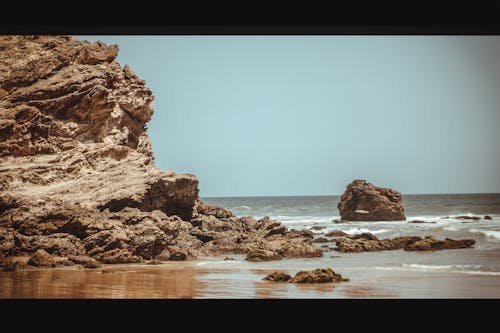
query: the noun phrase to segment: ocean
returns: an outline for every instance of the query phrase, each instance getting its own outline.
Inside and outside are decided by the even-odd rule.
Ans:
[[[223,206],[229,209],[237,216],[269,217],[281,221],[291,229],[310,229],[316,225],[324,228],[320,230],[313,230],[317,238],[332,230],[341,230],[349,234],[370,232],[380,238],[389,238],[406,235],[446,237],[457,239],[471,238],[477,241],[472,248],[426,252],[400,250],[356,253],[340,253],[333,250],[334,243],[317,243],[330,248],[322,258],[303,258],[264,262],[248,262],[242,254],[227,255],[235,260],[224,260],[226,256],[204,257],[189,262],[168,262],[158,265],[135,264],[108,266],[104,272],[100,270],[43,269],[30,271],[0,272],[0,298],[500,298],[500,194],[448,194],[444,195],[402,195],[407,221],[396,221],[332,223],[339,218],[337,206],[339,196],[249,197],[203,198],[204,202]],[[261,279],[276,270],[284,271],[292,275],[301,270],[330,267],[351,281],[338,284],[323,284],[305,285],[264,281]],[[480,221],[455,219],[457,215],[481,215]],[[428,223],[407,223],[413,220],[420,220]],[[492,216],[491,220],[484,220],[485,215]]]
[[[337,206],[341,196],[304,196],[282,197],[252,197],[202,198],[205,202],[229,208],[237,217],[250,215],[256,218],[261,218],[266,215],[282,222],[290,228],[301,229],[309,229],[315,225],[325,227],[321,231],[341,230],[349,234],[369,232],[380,238],[395,237],[405,235],[433,235],[454,238],[472,238],[477,240],[476,248],[495,248],[500,249],[500,194],[442,194],[438,195],[403,195],[403,203],[407,221],[395,221],[353,222],[336,224],[331,221],[340,218]],[[453,217],[462,215],[491,216],[491,220],[482,219],[478,221],[456,219]],[[433,223],[423,223],[413,224],[407,222],[415,220]]]

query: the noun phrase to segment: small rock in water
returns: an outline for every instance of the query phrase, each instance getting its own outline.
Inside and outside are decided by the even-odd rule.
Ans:
[[[492,217],[488,215],[485,215],[484,218],[486,220],[492,220]]]
[[[344,278],[339,274],[335,273],[331,268],[324,269],[316,269],[308,271],[300,271],[292,278],[289,274],[282,272],[276,271],[262,279],[265,280],[279,282],[302,283],[323,283],[342,282],[346,282],[350,280],[348,278]]]
[[[434,224],[437,222],[433,221],[428,221],[430,222],[419,220],[411,220],[413,221],[408,221],[408,223],[412,223],[416,224],[425,223]]]
[[[224,261],[234,261],[235,259],[231,257],[226,257],[225,256]]]
[[[309,271],[300,271],[288,282],[293,283],[327,283],[336,282],[349,281],[349,279],[343,277],[339,274],[335,273],[330,267],[325,269],[316,269]]]
[[[310,228],[313,230],[321,230],[325,228],[326,227],[320,226],[314,226]]]
[[[460,216],[456,216],[455,219],[466,219],[479,220],[482,218],[478,216],[470,216],[466,215],[462,215]]]
[[[265,280],[277,282],[287,282],[292,278],[291,275],[288,274],[283,272],[276,271],[263,278],[263,280]]]

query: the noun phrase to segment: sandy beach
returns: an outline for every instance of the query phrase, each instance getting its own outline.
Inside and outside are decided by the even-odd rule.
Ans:
[[[168,262],[158,265],[137,264],[108,266],[98,269],[77,270],[71,268],[28,270],[0,273],[0,298],[500,298],[500,274],[496,272],[475,272],[471,267],[456,265],[456,269],[450,271],[448,265],[442,265],[442,261],[456,256],[456,249],[437,253],[410,253],[403,251],[352,254],[343,254],[334,258],[328,257],[317,259],[288,259],[275,262],[246,263],[243,255],[233,255],[234,260],[224,261],[224,257],[209,257],[189,262]],[[263,281],[262,278],[276,270],[281,270],[293,274],[302,269],[311,269],[327,266],[349,278],[350,282],[318,284],[295,284]],[[468,257],[475,262],[481,258],[493,257],[500,258],[500,251],[475,251],[471,249]],[[418,259],[422,264],[404,264]]]

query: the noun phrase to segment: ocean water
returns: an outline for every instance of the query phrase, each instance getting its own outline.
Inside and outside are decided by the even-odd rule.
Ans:
[[[470,238],[476,240],[474,247],[467,249],[438,251],[430,253],[410,253],[402,250],[371,253],[338,254],[334,251],[325,253],[325,257],[329,257],[333,254],[341,257],[336,261],[350,268],[362,267],[367,270],[376,271],[443,273],[457,273],[463,275],[476,275],[500,278],[500,194],[445,194],[441,195],[402,195],[407,221],[386,221],[335,223],[331,220],[340,218],[337,206],[341,196],[260,197],[204,198],[206,202],[230,208],[236,216],[250,215],[258,218],[266,215],[282,222],[290,228],[301,229],[310,229],[314,226],[324,227],[320,230],[313,230],[318,238],[333,230],[341,230],[350,235],[368,231],[380,238],[389,238],[408,235],[423,236],[432,235],[441,239],[448,238],[459,239]],[[482,216],[479,221],[456,219],[457,215]],[[428,223],[407,223],[413,220],[423,221]],[[492,220],[484,220],[485,215],[491,216]],[[334,242],[325,244],[334,247]]]
[[[340,253],[333,250],[335,242],[320,243],[316,246],[326,246],[324,256],[320,258],[301,258],[264,262],[248,262],[242,254],[228,255],[235,260],[226,261],[223,256],[207,257],[185,262],[168,262],[158,265],[137,264],[108,266],[104,269],[77,270],[70,268],[8,272],[0,272],[0,298],[500,298],[500,194],[455,194],[451,195],[403,195],[407,221],[353,222],[335,224],[331,220],[340,218],[336,207],[340,196],[265,197],[202,198],[205,202],[230,208],[236,216],[270,217],[281,221],[291,229],[310,229],[315,226],[324,227],[320,230],[312,230],[317,238],[332,230],[341,230],[349,234],[370,232],[382,238],[410,235],[422,236],[433,235],[441,239],[447,237],[456,239],[471,238],[477,241],[473,248],[425,252],[400,250],[356,253]],[[317,284],[305,285],[264,281],[263,277],[277,270],[283,271],[293,275],[300,270],[329,267],[351,280],[337,284]],[[458,215],[492,216],[492,220],[482,220],[477,221],[454,219]],[[430,223],[412,224],[410,220],[421,220]]]
[[[337,206],[341,196],[302,196],[280,197],[238,197],[202,198],[205,202],[229,208],[237,216],[252,216],[256,218],[261,218],[266,215],[282,222],[290,228],[301,229],[308,229],[316,225],[324,227],[321,231],[325,233],[334,230],[341,230],[349,234],[354,234],[364,232],[370,232],[380,238],[395,237],[405,235],[433,235],[454,238],[473,238],[480,243],[475,247],[486,248],[500,248],[500,194],[445,194],[441,195],[403,195],[403,204],[405,209],[406,221],[376,221],[340,223],[332,223],[332,220],[340,218]],[[460,215],[480,216],[482,219],[478,221],[455,219]],[[425,221],[430,223],[407,223],[413,220]],[[491,216],[493,220],[484,220],[485,215]]]

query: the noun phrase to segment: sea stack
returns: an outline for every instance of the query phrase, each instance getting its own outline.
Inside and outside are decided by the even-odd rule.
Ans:
[[[393,221],[406,220],[400,192],[387,188],[378,187],[363,180],[358,179],[353,181],[347,186],[345,191],[342,195],[340,201],[337,206],[341,217],[341,221]]]

